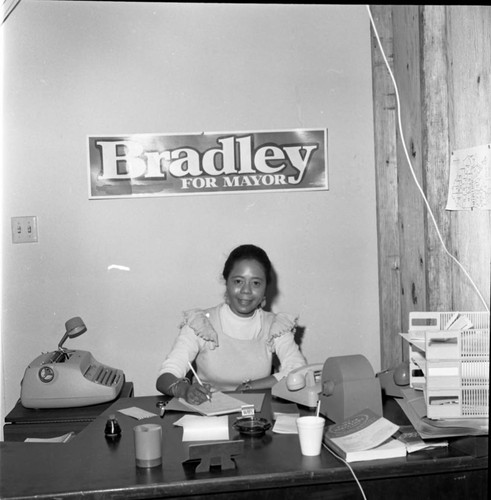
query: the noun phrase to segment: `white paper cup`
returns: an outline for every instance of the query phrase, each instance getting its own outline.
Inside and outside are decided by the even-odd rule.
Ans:
[[[298,417],[296,421],[298,431],[300,444],[302,455],[307,456],[316,456],[320,454],[321,450],[325,420],[323,417],[313,416]]]
[[[145,468],[158,466],[162,464],[162,427],[157,424],[142,424],[134,427],[135,450],[136,466]]]

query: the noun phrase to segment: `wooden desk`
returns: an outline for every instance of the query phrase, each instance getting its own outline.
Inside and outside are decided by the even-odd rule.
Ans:
[[[185,445],[182,441],[182,429],[172,424],[183,414],[167,412],[163,420],[156,416],[143,422],[163,425],[163,466],[150,469],[140,469],[135,466],[133,427],[141,422],[120,413],[116,414],[122,429],[122,438],[116,443],[107,442],[104,436],[104,426],[109,414],[126,407],[135,406],[154,412],[156,403],[164,397],[153,396],[119,400],[78,434],[73,440],[65,444],[13,443],[0,443],[0,499],[71,499],[83,497],[89,499],[192,498],[196,500],[206,498],[233,500],[252,498],[289,500],[306,499],[361,499],[361,494],[346,466],[324,449],[319,457],[302,457],[297,435],[273,434],[270,430],[262,438],[245,438],[244,454],[235,457],[236,469],[222,471],[213,469],[199,474],[195,472],[197,463],[182,464],[186,457]],[[450,498],[487,499],[487,436],[470,439],[473,450],[484,449],[485,456],[472,456],[458,449],[459,439],[452,443],[447,449],[419,452],[404,458],[353,463],[352,467],[361,482],[368,499],[387,500]],[[408,423],[396,402],[386,409],[396,424]],[[270,397],[267,393],[261,416],[271,419]],[[244,439],[231,429],[230,439]],[[233,422],[235,415],[228,419]]]
[[[80,407],[43,409],[31,409],[23,407],[19,399],[14,407],[5,418],[5,424],[3,428],[5,441],[24,441],[27,437],[44,438],[48,438],[58,436],[72,431],[78,433],[97,417],[112,405],[115,400],[105,403]],[[133,382],[125,382],[117,399],[133,397],[134,393]]]

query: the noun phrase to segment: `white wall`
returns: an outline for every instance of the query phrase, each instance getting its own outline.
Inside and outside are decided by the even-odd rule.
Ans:
[[[378,371],[380,363],[369,19],[364,6],[336,5],[270,5],[36,1],[23,0],[2,28],[5,41],[3,189],[3,246],[2,417],[12,408],[20,394],[20,382],[26,365],[39,354],[55,348],[63,333],[65,320],[79,314],[89,327],[86,335],[67,341],[66,347],[90,350],[100,362],[123,369],[138,395],[153,394],[158,367],[176,335],[183,309],[219,303],[225,290],[219,276],[227,254],[235,245],[250,241],[267,249],[279,276],[279,295],[273,309],[299,313],[304,333],[301,348],[310,362],[322,362],[329,356],[362,352]],[[257,193],[88,201],[86,136],[99,134],[170,133],[288,129],[327,128],[329,136],[329,192]],[[25,245],[11,243],[10,218],[23,215],[38,216],[39,242]],[[111,263],[130,267],[131,271],[107,270]]]

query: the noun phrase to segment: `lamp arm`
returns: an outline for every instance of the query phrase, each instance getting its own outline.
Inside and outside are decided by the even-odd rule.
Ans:
[[[58,348],[59,350],[63,350],[62,346],[63,344],[67,339],[69,335],[68,336],[68,332],[65,332],[65,333],[60,341],[58,345]]]

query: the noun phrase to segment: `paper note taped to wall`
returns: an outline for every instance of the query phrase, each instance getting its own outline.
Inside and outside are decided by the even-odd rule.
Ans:
[[[486,144],[480,146],[453,151],[451,157],[448,198],[446,210],[472,210],[476,209],[485,210],[491,210],[491,144]]]

